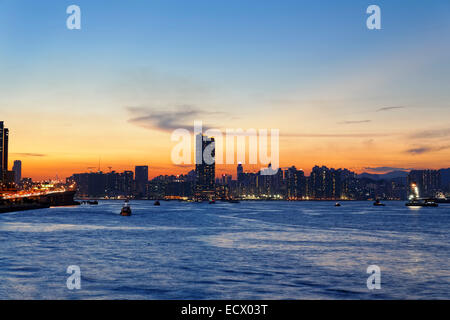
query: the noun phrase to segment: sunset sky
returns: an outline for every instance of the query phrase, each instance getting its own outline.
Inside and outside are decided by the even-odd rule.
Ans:
[[[23,160],[23,176],[35,178],[64,177],[98,166],[99,161],[104,172],[110,167],[117,171],[133,169],[135,165],[149,165],[150,177],[165,173],[185,173],[189,168],[171,164],[170,152],[176,143],[170,141],[171,132],[177,128],[192,127],[194,120],[202,120],[205,126],[221,129],[232,128],[280,129],[280,162],[282,167],[294,165],[308,172],[315,164],[347,168],[357,171],[384,172],[395,169],[450,167],[450,1],[434,1],[288,0],[210,0],[108,1],[91,0],[51,1],[0,0],[0,118],[10,130],[10,168],[14,160]],[[382,30],[368,30],[366,9],[371,3],[381,6]],[[81,7],[81,30],[68,30],[66,9],[71,3]],[[217,175],[227,170],[219,166]]]

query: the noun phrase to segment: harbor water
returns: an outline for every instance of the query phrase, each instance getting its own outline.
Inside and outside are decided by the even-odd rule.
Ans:
[[[443,204],[436,208],[408,208],[401,202],[386,202],[386,207],[374,207],[371,202],[343,202],[341,207],[335,207],[333,202],[290,202],[192,203],[162,200],[161,206],[154,206],[152,201],[131,201],[132,217],[120,216],[122,201],[99,201],[99,205],[86,205],[0,214],[0,299],[450,299],[450,204]],[[381,274],[381,289],[369,290],[367,286],[367,268],[372,265],[380,266]],[[81,289],[69,290],[66,283],[68,266],[79,266],[81,274]]]

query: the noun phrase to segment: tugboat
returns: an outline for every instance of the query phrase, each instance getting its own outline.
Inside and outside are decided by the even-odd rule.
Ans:
[[[385,204],[381,203],[379,199],[378,199],[372,204],[375,206],[385,206]]]
[[[132,212],[131,214],[131,208],[129,204],[128,200],[126,200],[123,207],[122,208],[121,212],[121,216],[131,216]]]
[[[154,203],[155,206],[160,206],[160,204],[159,200],[156,200]]]
[[[335,207],[341,207],[341,205],[338,201],[336,204],[335,202]]]

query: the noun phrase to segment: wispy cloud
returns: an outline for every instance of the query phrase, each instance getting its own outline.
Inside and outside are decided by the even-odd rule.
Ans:
[[[173,166],[180,168],[194,168],[194,165],[188,164],[174,164]]]
[[[322,134],[318,133],[310,133],[312,134],[306,133],[281,133],[280,136],[284,138],[368,138],[379,137],[392,136],[396,134],[388,133],[326,133]]]
[[[443,129],[439,129],[427,130],[414,133],[409,136],[412,139],[426,139],[441,138],[445,138],[450,136],[450,128],[445,128]]]
[[[158,110],[142,107],[126,107],[127,111],[132,115],[132,118],[128,120],[128,122],[147,129],[154,129],[169,132],[178,129],[183,129],[192,130],[194,120],[199,120],[203,121],[207,118],[216,117],[222,117],[226,114],[222,112],[211,112],[202,110],[189,105],[183,105],[185,106],[180,106],[172,110]],[[203,124],[203,129],[207,130],[209,127]]]
[[[48,156],[46,154],[34,153],[11,153],[11,155],[13,155],[25,157],[44,157]]]
[[[357,120],[355,121],[342,121],[337,123],[337,124],[346,125],[356,124],[369,123],[373,121],[371,120]]]
[[[376,112],[392,111],[393,110],[404,109],[407,107],[401,106],[394,106],[392,107],[383,107],[376,110]]]
[[[450,148],[450,145],[445,145],[447,146],[422,146],[411,148],[405,151],[408,153],[415,155],[419,155],[432,152],[436,152],[448,149]]]

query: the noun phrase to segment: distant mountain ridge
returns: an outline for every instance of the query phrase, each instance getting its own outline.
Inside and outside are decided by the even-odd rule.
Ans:
[[[369,179],[378,181],[381,180],[390,180],[398,178],[405,178],[409,175],[409,171],[396,170],[383,174],[373,174],[364,172],[356,176],[360,179],[366,178]]]

